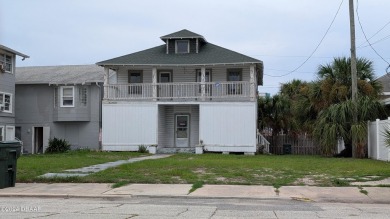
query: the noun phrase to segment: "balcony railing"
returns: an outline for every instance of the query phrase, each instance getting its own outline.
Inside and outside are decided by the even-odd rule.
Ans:
[[[224,99],[248,99],[255,96],[252,88],[252,95],[251,93],[250,83],[241,81],[239,82],[212,82],[198,83],[194,82],[172,83],[158,83],[154,84],[150,83],[130,84],[115,84],[105,85],[106,95],[105,99],[110,100],[160,100],[164,101],[173,100],[208,100],[215,99],[213,100]]]

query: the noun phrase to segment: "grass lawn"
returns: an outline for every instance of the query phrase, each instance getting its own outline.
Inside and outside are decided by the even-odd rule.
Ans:
[[[282,155],[284,156],[268,155],[246,156],[238,155],[205,154],[201,155],[185,154],[177,154],[169,158],[143,161],[124,165],[84,177],[69,179],[55,179],[51,182],[67,182],[71,181],[80,182],[114,183],[118,186],[130,183],[159,183],[220,184],[267,185],[278,187],[286,185],[348,186],[350,181],[368,181],[367,176],[375,176],[371,179],[382,179],[390,176],[390,163],[366,159],[336,158],[329,158],[314,156]],[[49,172],[57,171],[104,162],[105,160],[125,159],[131,156],[137,156],[141,154],[120,152],[115,153],[97,152],[89,152],[84,154],[80,153],[60,155],[46,155],[21,157],[18,161],[18,182],[32,182],[36,180],[36,176]],[[349,181],[339,178],[350,178]]]
[[[103,163],[119,160],[126,160],[133,157],[146,156],[146,154],[143,154],[131,152],[105,152],[85,151],[79,150],[81,151],[71,151],[66,153],[60,154],[49,154],[27,155],[22,155],[17,161],[17,182],[43,182],[64,181],[61,179],[53,179],[49,180],[36,178],[41,175],[49,172],[58,173],[68,169],[78,168]],[[67,179],[67,181],[76,181],[79,179]]]

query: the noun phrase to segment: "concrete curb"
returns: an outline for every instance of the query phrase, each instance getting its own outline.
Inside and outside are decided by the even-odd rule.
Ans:
[[[10,188],[0,189],[0,197],[29,197],[52,198],[87,198],[116,199],[141,197],[146,198],[175,198],[198,199],[242,199],[265,200],[291,200],[299,202],[320,202],[343,203],[389,204],[390,204],[390,187],[367,187],[363,188],[368,192],[368,195],[361,193],[359,187],[321,187],[299,186],[287,186],[279,188],[279,193],[275,193],[275,188],[271,186],[215,185],[205,185],[191,193],[187,194],[192,185],[188,184],[131,184],[117,188],[111,188],[112,184],[84,183],[85,184],[67,183],[52,184],[36,183],[32,183],[28,184],[22,183]]]

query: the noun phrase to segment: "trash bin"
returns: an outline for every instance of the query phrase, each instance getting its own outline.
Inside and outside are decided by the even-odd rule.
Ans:
[[[292,149],[291,144],[283,144],[283,154],[292,154]]]
[[[4,142],[0,142],[0,189],[8,187],[15,187],[16,177],[17,160],[20,156],[21,152],[21,145],[22,145],[20,141],[2,141]]]

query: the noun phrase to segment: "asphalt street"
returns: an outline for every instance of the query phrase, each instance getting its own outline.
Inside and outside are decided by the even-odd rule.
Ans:
[[[221,198],[184,198],[174,197],[170,198],[156,197],[126,197],[122,198],[118,197],[98,198],[59,198],[37,197],[0,197],[0,217],[5,219],[26,218],[91,218],[95,219],[106,218],[184,218],[188,219],[193,218],[210,218],[214,219],[225,218],[355,218],[390,218],[390,208],[388,204],[337,203],[317,202],[310,202],[299,200],[263,199]]]

